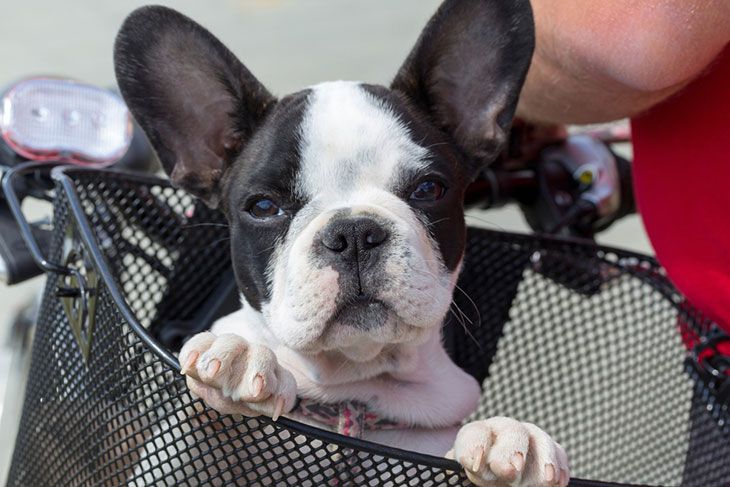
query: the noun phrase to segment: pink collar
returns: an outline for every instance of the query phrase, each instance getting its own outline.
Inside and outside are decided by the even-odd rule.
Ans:
[[[381,417],[378,413],[373,411],[364,403],[352,401],[347,401],[328,404],[305,398],[298,398],[298,402],[293,411],[302,415],[307,418],[332,427],[336,427],[339,434],[350,437],[361,438],[365,430],[401,429],[405,429],[412,426],[404,422],[400,422]]]

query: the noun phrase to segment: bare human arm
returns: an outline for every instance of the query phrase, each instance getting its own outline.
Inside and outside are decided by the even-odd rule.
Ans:
[[[522,118],[537,123],[589,123],[609,121],[633,115],[672,95],[705,70],[730,40],[730,0],[532,0],[537,34],[536,49],[516,114]]]

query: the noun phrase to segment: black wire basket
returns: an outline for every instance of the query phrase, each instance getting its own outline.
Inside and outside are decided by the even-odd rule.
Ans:
[[[233,310],[237,297],[229,259],[228,230],[221,215],[159,179],[96,170],[57,168],[52,243],[44,264],[49,272],[33,346],[30,376],[8,486],[95,485],[286,485],[425,486],[469,484],[456,462],[352,439],[288,420],[219,415],[191,397],[174,354],[186,337],[209,326],[216,317]],[[726,361],[714,348],[725,338],[677,293],[653,258],[581,242],[470,229],[464,271],[454,300],[455,318],[444,325],[445,342],[455,362],[483,382],[484,393],[474,418],[507,415],[539,424],[567,449],[576,485],[634,484],[704,486],[730,484],[730,422]]]

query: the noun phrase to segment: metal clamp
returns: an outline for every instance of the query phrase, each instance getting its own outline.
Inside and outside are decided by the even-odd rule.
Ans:
[[[74,272],[66,266],[48,261],[35,238],[32,231],[32,227],[26,219],[22,210],[21,201],[16,190],[16,184],[17,180],[29,173],[35,172],[41,170],[49,170],[55,166],[54,164],[30,162],[30,163],[22,164],[6,172],[2,180],[2,188],[9,207],[18,225],[22,237],[38,266],[46,272],[50,272],[63,275],[70,275]]]
[[[81,352],[84,362],[88,364],[95,326],[97,300],[100,281],[99,276],[84,248],[78,236],[73,223],[69,221],[66,226],[63,252],[64,266],[70,270],[70,274],[59,278],[56,294],[60,299],[71,329]]]

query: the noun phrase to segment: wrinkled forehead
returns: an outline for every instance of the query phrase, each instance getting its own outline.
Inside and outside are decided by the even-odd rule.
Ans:
[[[392,190],[411,174],[417,172],[428,164],[429,151],[417,143],[402,117],[395,112],[396,108],[360,83],[339,81],[319,84],[311,88],[299,132],[300,156],[300,167],[295,184],[296,191],[301,198],[309,201],[316,200],[324,204],[345,203],[347,199],[359,190],[366,191],[374,189]]]

